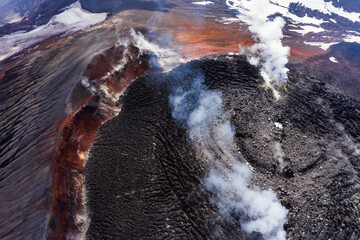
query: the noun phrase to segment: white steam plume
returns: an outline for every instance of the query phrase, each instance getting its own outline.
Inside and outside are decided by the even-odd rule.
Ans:
[[[270,188],[263,191],[257,189],[253,190],[248,187],[248,182],[250,181],[252,173],[248,166],[243,163],[236,163],[232,171],[225,175],[215,170],[211,171],[205,181],[205,187],[215,193],[216,193],[216,199],[222,207],[222,214],[226,216],[234,210],[238,213],[244,213],[249,216],[250,220],[244,221],[240,221],[241,226],[247,233],[257,232],[261,233],[265,240],[279,240],[286,239],[286,233],[283,228],[288,212],[279,202],[275,194]]]
[[[132,28],[130,34],[133,41],[135,47],[139,48],[141,54],[146,51],[150,52],[156,55],[157,57],[157,61],[156,61],[159,66],[164,72],[172,70],[172,69],[181,64],[185,62],[181,57],[172,50],[170,49],[162,48],[158,45],[149,41],[139,32],[137,32],[133,29]]]
[[[250,51],[249,62],[254,65],[261,67],[261,74],[267,85],[270,85],[273,80],[277,86],[281,83],[285,84],[287,80],[287,74],[288,70],[285,66],[288,62],[288,57],[290,54],[290,48],[286,46],[283,46],[281,41],[283,37],[282,29],[285,24],[285,20],[278,16],[274,18],[269,18],[269,16],[276,14],[276,8],[273,8],[269,0],[226,0],[226,3],[230,9],[235,10],[239,12],[238,17],[240,20],[248,24],[250,32],[251,32],[256,43],[247,50]]]
[[[280,142],[275,141],[273,147],[273,157],[278,161],[279,167],[280,172],[282,172],[284,168],[284,159],[285,155]]]
[[[241,220],[239,223],[245,232],[249,233],[256,232],[261,233],[265,239],[275,240],[280,240],[285,239],[286,233],[283,228],[287,216],[288,210],[280,204],[274,192],[270,189],[261,192],[258,188],[253,189],[249,187],[249,181],[251,178],[252,173],[248,165],[239,161],[240,156],[236,149],[236,145],[234,141],[235,129],[229,120],[229,116],[222,108],[222,94],[217,91],[209,90],[204,84],[204,76],[199,72],[194,69],[189,69],[190,74],[174,71],[173,73],[178,80],[176,87],[168,99],[173,110],[172,115],[175,120],[187,126],[189,133],[189,137],[202,159],[204,159],[211,169],[204,181],[204,187],[213,194],[221,215],[226,220],[231,221],[235,220],[230,217],[233,212],[238,216],[246,216],[246,220]]]

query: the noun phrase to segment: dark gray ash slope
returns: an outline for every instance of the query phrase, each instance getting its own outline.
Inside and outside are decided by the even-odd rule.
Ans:
[[[289,81],[280,101],[274,100],[271,92],[261,86],[262,80],[257,69],[248,64],[244,57],[215,56],[186,64],[167,74],[151,75],[137,80],[130,86],[120,101],[123,109],[118,116],[102,125],[92,148],[85,172],[89,211],[91,220],[87,235],[90,239],[257,239],[258,235],[246,236],[236,221],[229,223],[223,220],[217,212],[216,205],[211,203],[211,196],[201,186],[201,182],[209,169],[205,162],[197,158],[184,128],[173,121],[168,103],[169,90],[176,74],[191,69],[201,69],[206,78],[206,86],[223,92],[224,108],[230,111],[235,128],[238,149],[254,169],[253,183],[264,188],[271,187],[277,194],[282,204],[289,209],[288,221],[285,226],[288,239],[358,239],[360,235],[359,225],[360,207],[359,161],[360,103],[352,98],[306,73],[297,65],[290,66]],[[274,155],[274,146],[279,143],[283,151],[282,165]]]

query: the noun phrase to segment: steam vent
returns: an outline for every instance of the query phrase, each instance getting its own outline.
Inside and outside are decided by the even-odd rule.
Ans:
[[[0,240],[150,239],[327,240],[360,240],[360,1],[308,0],[298,2],[290,0],[76,0],[2,0],[0,7]]]

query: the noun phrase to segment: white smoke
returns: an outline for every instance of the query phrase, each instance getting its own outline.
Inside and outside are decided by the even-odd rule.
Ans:
[[[160,68],[165,72],[169,71],[181,64],[185,62],[181,57],[172,50],[170,49],[162,48],[158,45],[152,42],[151,42],[144,37],[144,35],[139,32],[137,32],[133,29],[131,29],[130,35],[131,37],[134,41],[134,46],[140,49],[140,55],[144,52],[150,52],[156,55],[158,59],[156,61]]]
[[[275,141],[273,147],[273,154],[274,158],[278,161],[279,167],[280,172],[282,172],[284,168],[284,157],[285,155],[280,142]]]
[[[141,32],[137,32],[131,28],[129,34],[124,34],[121,36],[119,32],[117,36],[118,43],[117,41],[116,47],[120,47],[123,49],[122,58],[117,62],[112,64],[112,69],[99,79],[96,82],[104,83],[109,77],[117,72],[123,71],[127,64],[132,60],[146,54],[152,54],[156,57],[156,61],[151,61],[164,72],[169,71],[185,61],[180,56],[170,49],[162,48],[158,45],[147,40]],[[110,93],[105,85],[99,85],[90,83],[87,77],[82,76],[80,79],[80,83],[86,88],[94,94],[101,92],[104,96],[115,100],[119,97],[120,93]],[[130,44],[139,49],[138,56],[133,56],[130,51]]]
[[[358,157],[360,157],[360,144],[355,141],[351,136],[346,133],[345,128],[342,124],[338,123],[335,123],[335,126],[338,131],[341,135],[341,138],[343,139],[340,140],[343,146],[344,146],[349,150],[351,151],[353,156]]]
[[[248,233],[257,232],[261,233],[265,240],[277,240],[286,239],[286,233],[283,228],[288,212],[279,202],[274,192],[270,189],[265,190],[263,191],[250,189],[248,186],[252,173],[248,166],[243,163],[236,163],[232,171],[225,175],[215,170],[211,171],[205,181],[205,186],[213,192],[216,193],[216,199],[222,206],[223,216],[234,210],[238,213],[244,212],[249,216],[251,220],[240,222],[243,229]]]
[[[204,159],[211,169],[204,181],[205,188],[213,194],[221,214],[225,220],[232,221],[230,214],[235,212],[237,216],[246,216],[247,220],[243,220],[239,223],[245,232],[249,233],[256,232],[261,233],[265,239],[278,240],[285,239],[286,233],[283,228],[288,212],[279,202],[274,192],[270,189],[263,191],[256,189],[252,189],[249,185],[252,173],[248,165],[239,162],[239,154],[234,140],[235,130],[229,119],[228,115],[222,108],[222,94],[217,91],[209,90],[204,84],[204,76],[200,73],[194,73],[195,69],[191,69],[188,77],[184,72],[174,74],[180,75],[179,80],[178,87],[174,89],[169,98],[170,104],[173,110],[172,115],[175,120],[186,125],[189,132],[189,137],[202,159]]]
[[[256,43],[251,48],[247,49],[250,53],[249,58],[249,62],[254,65],[261,67],[261,74],[268,86],[274,81],[276,86],[281,83],[285,84],[287,80],[287,74],[288,70],[285,66],[288,62],[288,57],[290,54],[290,48],[286,46],[283,46],[281,41],[283,37],[282,29],[285,25],[285,21],[282,17],[269,18],[269,16],[276,14],[276,8],[273,8],[269,0],[225,0],[230,9],[235,10],[239,12],[238,17],[240,20],[248,24],[250,32],[251,32]]]
[[[353,140],[349,135],[345,134],[344,134],[343,138],[344,136],[345,139],[344,143],[348,148],[349,149],[351,150],[353,155],[357,157],[360,157],[360,144],[357,143],[353,141]]]
[[[130,56],[129,47],[132,43],[132,45],[139,49],[139,56],[148,53],[150,53],[157,57],[153,63],[159,66],[163,72],[169,71],[186,61],[182,58],[175,52],[171,49],[163,48],[145,38],[145,36],[140,32],[138,32],[131,28],[129,34],[122,37],[118,35],[118,41],[117,46],[124,48],[124,56],[117,65],[113,67],[116,72],[122,70],[133,56]]]

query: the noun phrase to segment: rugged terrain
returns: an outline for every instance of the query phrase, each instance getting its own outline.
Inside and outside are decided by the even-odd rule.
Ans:
[[[253,183],[264,189],[271,187],[277,194],[282,204],[289,210],[288,221],[285,226],[288,239],[356,239],[360,238],[359,225],[360,204],[359,161],[360,103],[307,71],[300,65],[290,65],[289,80],[280,100],[276,101],[270,91],[262,86],[262,80],[257,69],[247,63],[243,56],[213,56],[185,64],[169,73],[149,75],[138,79],[129,86],[119,102],[121,109],[119,115],[101,126],[93,144],[85,170],[90,225],[87,235],[89,239],[109,238],[120,239],[158,239],[162,238],[181,239],[207,238],[214,239],[262,239],[256,235],[246,235],[241,229],[237,221],[229,222],[221,217],[210,193],[203,188],[202,181],[210,167],[195,154],[194,147],[188,139],[187,130],[172,119],[168,96],[176,79],[183,78],[185,83],[195,77],[196,68],[204,73],[207,87],[223,92],[224,109],[228,110],[236,130],[236,143],[243,158],[238,160],[248,162],[254,170]]]
[[[171,238],[260,238],[257,234],[248,237],[237,223],[225,221],[220,216],[212,194],[203,188],[203,180],[210,168],[201,157],[190,140],[186,128],[172,119],[167,97],[175,85],[190,83],[199,71],[205,76],[207,87],[223,92],[224,108],[235,127],[239,161],[248,163],[254,170],[253,184],[265,188],[270,187],[276,191],[282,204],[291,211],[285,228],[290,239],[359,239],[359,210],[359,101],[360,87],[359,43],[359,9],[353,6],[360,0],[338,1],[305,1],[301,4],[285,0],[273,1],[269,8],[273,14],[269,18],[282,15],[286,21],[283,31],[282,45],[290,47],[289,81],[285,88],[281,88],[283,97],[275,102],[270,90],[265,88],[257,69],[247,63],[243,57],[235,55],[241,47],[251,47],[257,40],[246,24],[237,15],[245,9],[226,5],[234,1],[216,0],[195,5],[193,0],[125,0],[83,1],[67,0],[25,0],[13,1],[5,0],[0,5],[0,203],[3,210],[0,215],[0,239],[77,239],[83,237],[90,223],[88,238]],[[166,71],[182,63],[209,55],[213,56],[186,64],[169,73],[159,74],[160,69],[155,60],[168,64]],[[86,177],[88,192],[89,220],[85,208],[84,167],[87,160]],[[89,160],[87,155],[96,135]],[[233,214],[236,219],[246,217]]]

